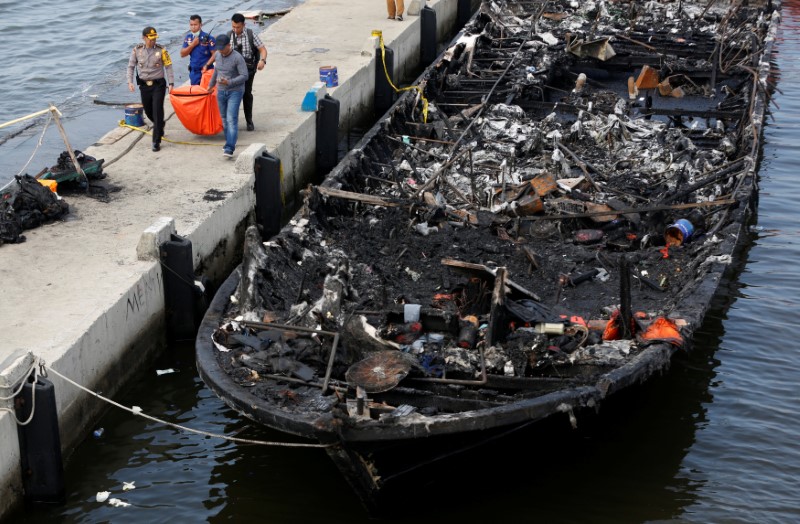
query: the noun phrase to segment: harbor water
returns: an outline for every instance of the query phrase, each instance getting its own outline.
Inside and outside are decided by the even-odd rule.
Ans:
[[[743,257],[697,335],[692,353],[675,361],[667,374],[603,407],[597,420],[578,422],[579,430],[547,439],[528,435],[506,444],[488,447],[460,462],[449,465],[392,501],[396,522],[462,523],[467,522],[629,523],[648,522],[782,523],[800,521],[800,440],[798,340],[794,337],[793,314],[800,306],[800,228],[796,211],[800,196],[795,170],[800,153],[800,69],[800,0],[783,2],[783,22],[773,62],[773,79],[778,86],[765,134],[757,221],[751,227]],[[248,522],[295,523],[318,522],[372,523],[323,450],[236,444],[208,436],[184,433],[111,408],[66,462],[67,504],[21,511],[10,517],[9,522]],[[285,436],[250,424],[220,401],[197,377],[191,346],[174,346],[114,400],[166,420],[208,432],[269,441],[286,441]],[[103,97],[122,96],[111,84],[121,82],[127,49],[143,26],[152,21],[163,36],[171,24],[177,40],[192,7],[179,1],[165,7],[153,2],[147,14],[126,15],[122,2],[114,15],[90,2],[68,23],[62,20],[47,31],[50,38],[64,25],[78,26],[69,38],[72,51],[85,49],[88,55],[63,57],[78,66],[110,32],[121,33],[117,51],[98,51],[107,61],[108,91],[81,87],[82,78],[69,78],[77,99],[92,91]],[[31,22],[29,7],[10,18],[11,4],[0,0],[0,25],[12,20],[20,27]],[[8,96],[0,101],[0,119],[38,108],[45,91],[21,111],[8,107]],[[113,507],[95,500],[101,490],[128,503],[129,507]],[[76,103],[68,124],[77,124],[94,106]],[[90,118],[93,128],[71,133],[102,136],[110,125]],[[160,7],[174,10],[166,24],[156,12]],[[110,30],[87,35],[94,24],[106,25]],[[2,68],[0,81],[6,86],[10,68]],[[135,490],[123,491],[123,482],[135,482]],[[33,87],[39,77],[26,77],[25,82]]]

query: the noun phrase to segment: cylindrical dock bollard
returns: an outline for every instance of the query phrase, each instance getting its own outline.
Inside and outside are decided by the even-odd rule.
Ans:
[[[321,177],[328,173],[338,162],[338,133],[340,109],[340,102],[329,95],[325,95],[325,97],[319,101],[316,119],[316,162],[317,172]]]
[[[385,71],[384,68],[384,59],[382,55],[382,49],[376,49],[375,82],[374,100],[375,116],[380,117],[391,107],[394,102],[394,90],[386,76],[387,72],[394,84],[394,54],[392,49],[384,46],[385,56]]]
[[[458,28],[462,28],[469,20],[473,14],[472,9],[472,4],[471,0],[458,0],[457,6],[457,10],[456,23]]]
[[[163,275],[167,333],[168,339],[173,341],[186,340],[192,340],[196,337],[195,308],[196,287],[194,283],[192,244],[190,240],[175,234],[171,234],[170,239],[162,244],[160,250],[160,257],[163,269]]]
[[[261,156],[256,157],[255,164],[255,182],[256,204],[255,208],[256,220],[263,240],[267,240],[280,231],[280,224],[283,211],[283,198],[281,189],[282,175],[282,169],[280,160],[264,151]]]
[[[421,31],[420,40],[420,65],[425,68],[436,59],[437,53],[437,42],[436,27],[437,23],[436,16],[436,11],[429,6],[425,5],[420,12],[421,23],[420,24]]]
[[[26,421],[34,410],[31,422],[24,426],[18,426],[18,434],[21,458],[22,479],[25,502],[31,504],[60,504],[65,502],[65,491],[64,478],[55,394],[53,383],[42,377],[37,377],[36,383],[27,378],[22,390],[15,399],[16,415],[19,420]]]

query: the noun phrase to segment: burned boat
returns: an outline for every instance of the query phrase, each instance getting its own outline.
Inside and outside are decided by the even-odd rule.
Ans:
[[[598,409],[606,398],[666,370],[675,354],[690,349],[692,337],[739,248],[756,205],[760,137],[769,94],[769,59],[779,17],[773,3],[677,2],[519,2],[498,0],[484,3],[454,42],[400,99],[321,184],[303,191],[303,206],[278,235],[264,242],[255,226],[247,230],[243,262],[218,291],[197,335],[197,363],[203,381],[235,410],[265,426],[321,443],[369,509],[378,507],[381,491],[418,467],[542,421],[560,419],[574,426],[585,411]]]

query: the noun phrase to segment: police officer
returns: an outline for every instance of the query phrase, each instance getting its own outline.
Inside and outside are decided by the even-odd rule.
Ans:
[[[201,82],[203,68],[209,60],[214,52],[215,40],[210,34],[202,31],[202,20],[199,15],[195,14],[190,16],[190,20],[189,24],[190,30],[185,36],[180,53],[181,57],[190,57],[189,69],[190,85],[199,85]]]
[[[138,68],[136,80],[139,86],[143,107],[148,118],[153,122],[152,145],[152,151],[159,151],[161,142],[164,132],[164,101],[168,83],[170,92],[174,85],[174,78],[171,59],[166,49],[155,41],[158,36],[155,28],[149,26],[144,28],[142,35],[143,43],[138,44],[132,51],[128,64],[127,75],[129,90],[134,92],[134,70]]]

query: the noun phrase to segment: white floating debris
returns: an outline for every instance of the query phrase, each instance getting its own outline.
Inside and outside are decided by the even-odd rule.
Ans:
[[[96,501],[100,503],[102,503],[106,501],[109,497],[111,493],[112,492],[106,491],[101,491],[96,493]]]
[[[132,411],[136,414],[142,413],[143,411],[141,407],[137,406],[132,406]]]
[[[135,481],[127,482],[123,482],[123,491],[127,491],[134,490],[135,488]]]
[[[265,11],[261,10],[250,10],[248,11],[241,11],[242,16],[247,19],[255,20],[259,20],[267,15]]]
[[[108,500],[108,501],[111,506],[118,507],[126,507],[130,506],[130,503],[128,503],[117,498],[112,498]]]
[[[156,370],[157,375],[160,376],[165,374],[169,374],[177,372],[176,371],[176,370],[172,368],[168,368],[166,369],[160,370]]]

